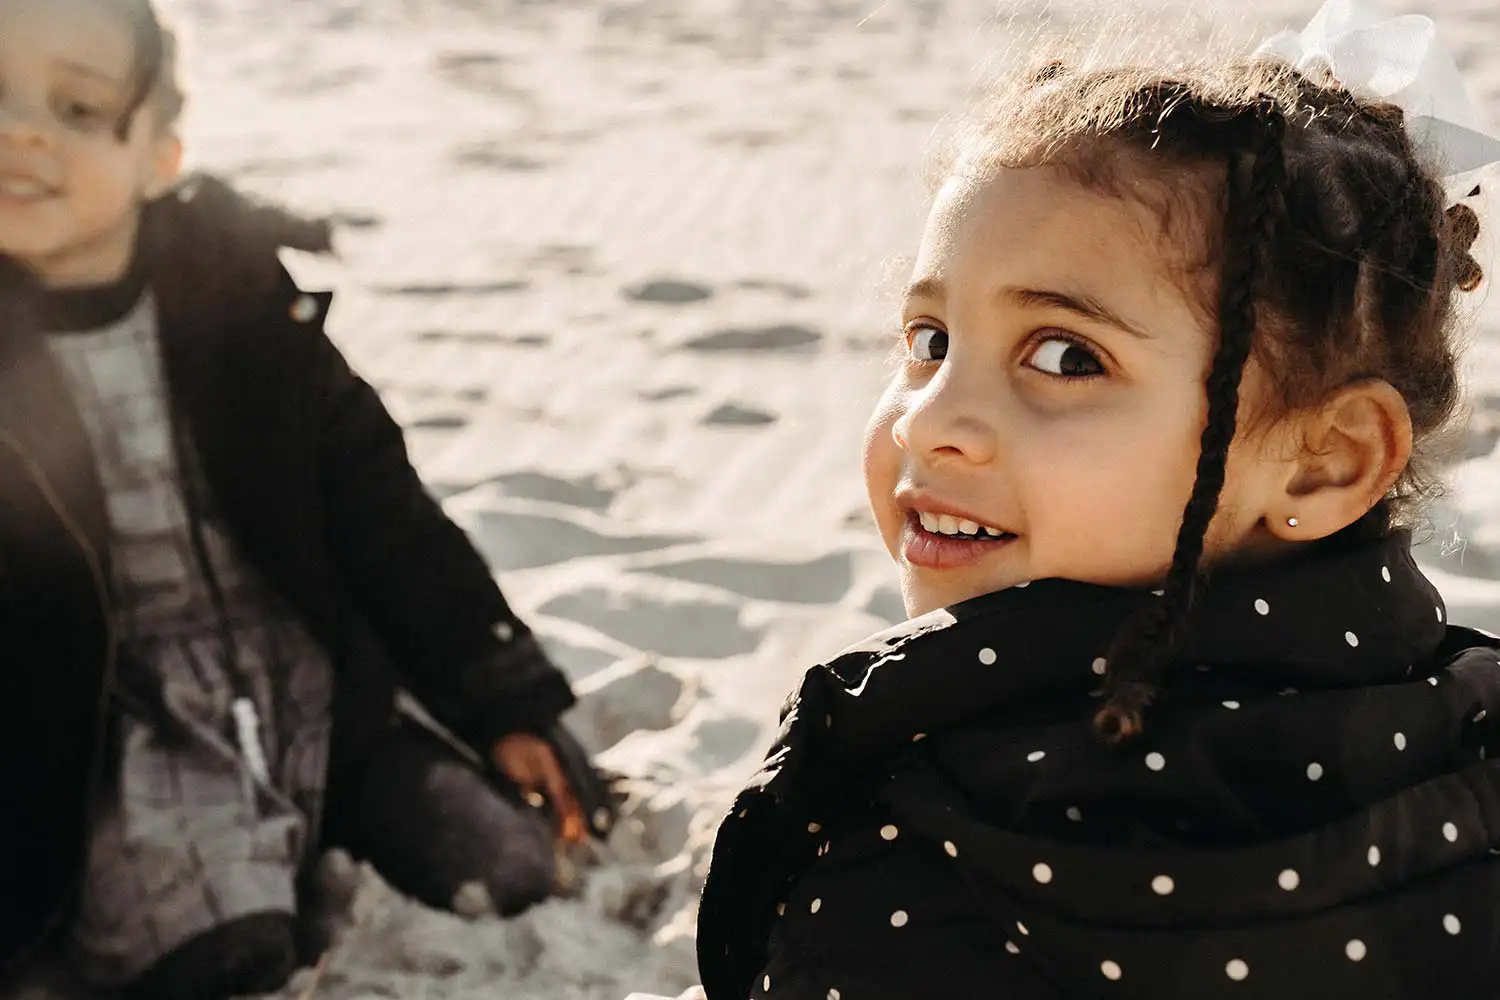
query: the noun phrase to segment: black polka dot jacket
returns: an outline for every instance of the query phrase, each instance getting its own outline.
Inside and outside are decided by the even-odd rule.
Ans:
[[[1333,540],[1295,563],[1219,579],[1204,590],[1192,619],[1186,657],[1149,717],[1144,738],[1119,751],[1101,746],[1090,729],[1111,636],[1146,594],[1051,580],[986,596],[900,625],[809,671],[787,704],[776,744],[719,829],[699,916],[699,966],[708,999],[883,1000],[936,997],[1041,998],[1447,1000],[1500,996],[1500,774],[1486,759],[1500,714],[1500,640],[1446,623],[1441,599],[1413,562],[1404,532],[1379,541]]]

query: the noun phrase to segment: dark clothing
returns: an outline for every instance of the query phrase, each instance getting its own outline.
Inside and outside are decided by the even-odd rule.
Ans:
[[[573,696],[526,626],[512,614],[475,549],[423,488],[408,460],[401,433],[370,386],[353,373],[321,328],[331,296],[302,294],[275,256],[279,246],[322,249],[328,231],[251,205],[217,183],[203,181],[147,207],[137,257],[147,267],[160,318],[163,363],[175,417],[187,427],[218,510],[250,562],[329,652],[337,675],[331,772],[336,777],[362,760],[388,728],[397,686],[411,690],[446,727],[477,748],[522,728],[548,733]],[[0,967],[15,961],[59,924],[74,890],[105,750],[117,644],[108,585],[109,524],[84,425],[35,323],[39,298],[14,268],[0,261],[0,631],[6,638],[0,675]]]
[[[397,890],[435,909],[456,910],[455,895],[468,884],[482,887],[490,907],[501,916],[511,916],[551,896],[556,886],[556,839],[550,822],[541,812],[504,795],[488,778],[435,735],[413,722],[397,727],[361,767],[329,788],[327,843],[347,848],[355,858],[367,861]]]
[[[1380,541],[1335,538],[1293,563],[1212,580],[1195,607],[1183,658],[1136,742],[1111,751],[1091,733],[1105,651],[1122,622],[1153,595],[1052,580],[989,595],[899,626],[809,672],[786,709],[778,742],[721,827],[703,895],[698,938],[700,970],[710,1000],[769,996],[794,1000],[901,1000],[938,995],[1049,1000],[1084,997],[1417,1000],[1493,997],[1500,970],[1500,768],[1484,759],[1500,744],[1500,640],[1446,623],[1441,599],[1413,562],[1404,532]]]

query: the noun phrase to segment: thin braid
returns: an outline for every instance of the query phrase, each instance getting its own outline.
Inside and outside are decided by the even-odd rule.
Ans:
[[[1283,153],[1284,118],[1269,97],[1260,99],[1254,109],[1258,122],[1254,158],[1247,189],[1230,159],[1220,298],[1220,337],[1206,385],[1208,416],[1201,436],[1195,483],[1183,514],[1172,561],[1161,596],[1122,632],[1111,653],[1105,692],[1107,699],[1093,721],[1100,736],[1112,744],[1124,743],[1142,732],[1145,711],[1157,696],[1157,689],[1181,637],[1197,588],[1206,533],[1216,511],[1226,474],[1228,450],[1236,432],[1240,385],[1253,342],[1256,325],[1256,302],[1264,255],[1270,242],[1285,176]]]

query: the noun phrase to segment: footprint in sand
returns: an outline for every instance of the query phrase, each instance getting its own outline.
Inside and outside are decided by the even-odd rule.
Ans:
[[[483,511],[476,514],[471,536],[491,566],[498,571],[513,571],[563,563],[576,558],[633,553],[665,548],[694,540],[683,536],[646,535],[640,536],[610,536],[562,517],[499,511]],[[558,617],[571,618],[567,613]]]
[[[726,328],[710,332],[688,341],[684,345],[685,349],[701,352],[759,352],[799,350],[812,348],[822,341],[822,335],[809,327],[796,324],[780,324],[764,327],[742,328]]]
[[[360,230],[378,228],[384,224],[384,218],[374,213],[351,209],[336,210],[328,214],[327,219],[331,225],[347,229]]]
[[[864,610],[872,616],[895,625],[904,621],[908,618],[902,596],[894,588],[882,586],[877,588],[865,605]]]
[[[509,497],[547,502],[599,511],[607,510],[618,491],[604,486],[598,476],[592,475],[575,479],[562,478],[534,472],[519,472],[501,475],[492,480]]]
[[[372,285],[370,290],[378,294],[417,297],[433,297],[451,295],[478,296],[513,294],[528,290],[530,286],[528,281],[516,279],[487,282],[463,283],[436,282],[432,283],[409,283],[393,285]]]
[[[547,655],[564,673],[575,684],[601,671],[605,668],[619,661],[619,655],[609,650],[573,643],[558,637],[542,634],[539,639]]]
[[[470,51],[443,53],[436,59],[435,68],[439,76],[456,86],[485,95],[499,97],[527,104],[533,103],[535,99],[531,93],[514,82],[510,77],[505,57],[495,52]]]
[[[707,719],[697,727],[694,733],[695,744],[689,752],[689,759],[706,773],[718,770],[738,761],[754,748],[758,747],[762,739],[761,727],[753,720],[739,716],[727,716],[716,719]]]
[[[538,610],[543,614],[583,624],[632,647],[670,657],[719,659],[753,652],[760,644],[763,632],[742,625],[739,608],[732,604],[690,599],[681,600],[591,587],[554,597]],[[543,538],[542,548],[556,543]]]
[[[546,346],[551,340],[546,334],[525,334],[510,336],[487,330],[462,331],[430,330],[419,332],[414,336],[417,341],[425,343],[456,343],[471,346],[500,346],[537,347]]]
[[[707,426],[763,426],[775,423],[778,417],[774,414],[761,410],[732,403],[720,405],[703,418],[702,423]]]
[[[673,279],[656,279],[624,289],[622,293],[628,301],[672,305],[679,305],[705,301],[713,296],[712,288],[696,283]]]
[[[551,165],[548,161],[516,152],[514,148],[514,140],[490,140],[462,145],[453,152],[452,161],[459,167],[491,170],[503,172],[532,172],[544,169]]]
[[[569,725],[592,754],[606,750],[631,733],[640,730],[663,730],[675,724],[684,716],[688,703],[696,698],[695,692],[685,697],[688,687],[683,679],[661,667],[655,657],[644,656],[598,673],[576,686],[578,703],[569,713]]]
[[[448,413],[421,417],[406,422],[405,426],[408,431],[449,431],[460,430],[468,426],[470,419],[466,414]]]
[[[853,557],[847,552],[840,552],[803,562],[747,561],[717,558],[692,559],[643,567],[644,572],[676,579],[711,585],[752,599],[813,604],[831,604],[840,600],[853,584]]]
[[[655,390],[643,391],[639,394],[642,400],[650,402],[663,402],[695,396],[699,391],[695,386],[670,386]]]

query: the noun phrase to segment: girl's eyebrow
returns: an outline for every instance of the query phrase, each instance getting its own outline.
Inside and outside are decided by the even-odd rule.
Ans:
[[[1152,335],[1147,331],[1126,320],[1099,300],[1086,293],[1068,293],[1052,290],[1025,288],[1011,286],[1001,289],[1000,296],[1024,306],[1058,309],[1073,313],[1088,320],[1112,326],[1140,339],[1150,339]]]
[[[1091,321],[1111,326],[1140,339],[1150,339],[1152,335],[1147,331],[1128,321],[1094,297],[1085,293],[1068,293],[1052,290],[1007,286],[999,290],[998,297],[1032,308],[1052,308],[1069,312]],[[944,281],[936,277],[924,277],[907,284],[903,294],[905,299],[921,298],[941,300],[947,296]]]
[[[55,62],[65,70],[78,75],[87,76],[116,87],[123,86],[125,81],[110,74],[89,65],[70,60],[60,59]]]

